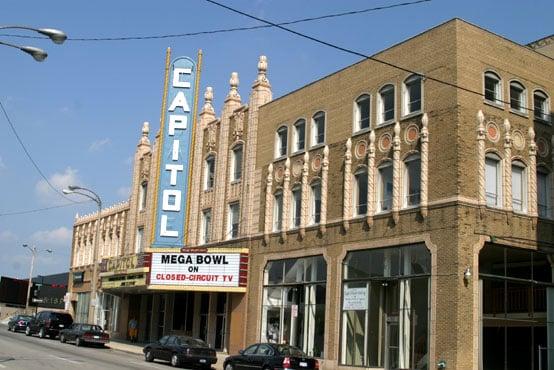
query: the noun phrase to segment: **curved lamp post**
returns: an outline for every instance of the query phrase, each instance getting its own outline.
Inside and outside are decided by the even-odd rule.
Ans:
[[[48,28],[43,28],[39,29],[25,26],[11,25],[7,25],[5,26],[0,26],[0,30],[7,29],[20,29],[33,31],[41,34],[46,36],[51,39],[53,43],[60,44],[64,43],[68,36],[62,31],[56,29]],[[48,54],[42,49],[31,46],[22,46],[5,42],[0,41],[0,45],[2,45],[18,49],[30,55],[37,61],[42,62],[47,58]]]
[[[38,252],[43,251],[50,253],[54,252],[50,249],[40,250],[35,246],[30,247],[29,245],[23,243],[22,247],[25,248],[29,249],[32,254],[28,285],[26,301],[26,311],[28,311],[29,307],[30,292],[32,284],[32,278],[34,266],[34,262]]]
[[[96,203],[98,207],[95,229],[95,236],[93,248],[93,272],[91,282],[91,296],[89,314],[89,321],[93,324],[97,324],[97,310],[96,310],[98,302],[97,295],[97,291],[98,265],[97,260],[100,217],[101,219],[102,202],[100,196],[92,190],[78,186],[71,185],[61,191],[65,194],[78,194],[90,199]]]

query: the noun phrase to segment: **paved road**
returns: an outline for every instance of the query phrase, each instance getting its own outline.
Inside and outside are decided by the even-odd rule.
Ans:
[[[0,370],[5,369],[31,370],[60,369],[66,370],[73,369],[86,370],[91,369],[163,369],[168,370],[172,368],[166,363],[146,363],[141,355],[121,352],[107,348],[87,347],[77,347],[72,344],[61,344],[59,340],[47,339],[41,339],[37,337],[28,337],[23,333],[13,333],[7,331],[7,327],[2,325],[0,329]]]

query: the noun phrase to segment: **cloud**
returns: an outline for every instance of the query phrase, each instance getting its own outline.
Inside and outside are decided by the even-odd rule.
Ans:
[[[110,144],[111,142],[112,141],[108,138],[103,138],[105,139],[96,140],[90,144],[89,148],[89,152],[98,152],[102,150],[105,146]]]
[[[1,156],[0,157],[0,170],[6,169],[7,168]]]
[[[55,188],[61,191],[63,188],[67,188],[70,185],[79,185],[81,182],[77,176],[78,171],[67,166],[63,173],[55,173],[49,177],[49,181],[53,186]],[[53,191],[45,180],[41,179],[36,183],[35,188],[35,192],[39,199],[45,203],[49,203],[53,201],[58,201],[63,199]]]
[[[0,243],[8,243],[15,242],[17,239],[17,235],[12,232],[9,230],[3,230],[5,231],[0,231]]]
[[[58,247],[66,247],[71,245],[72,235],[72,230],[66,227],[60,227],[55,229],[38,231],[34,233],[30,236],[30,240],[39,245],[43,248]]]
[[[117,191],[117,195],[121,197],[126,199],[129,198],[131,192],[131,188],[129,187],[121,186]]]

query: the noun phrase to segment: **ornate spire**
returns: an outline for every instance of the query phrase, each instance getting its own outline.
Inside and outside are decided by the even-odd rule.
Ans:
[[[231,77],[229,81],[230,85],[230,90],[227,96],[226,100],[232,99],[235,100],[240,100],[241,98],[238,92],[239,79],[238,74],[237,72],[232,72]]]
[[[207,86],[204,95],[205,102],[203,106],[202,110],[200,114],[206,113],[210,113],[215,115],[215,111],[212,104],[213,100],[213,88],[209,86]]]
[[[257,64],[258,70],[258,74],[253,87],[255,87],[262,84],[268,86],[269,86],[269,81],[267,78],[267,69],[268,67],[267,58],[264,54],[259,57],[258,66]]]
[[[142,134],[141,138],[139,142],[139,145],[150,145],[149,137],[149,122],[144,122],[143,125],[142,130]]]

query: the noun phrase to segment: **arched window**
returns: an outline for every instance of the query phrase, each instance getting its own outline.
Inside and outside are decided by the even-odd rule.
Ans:
[[[312,117],[311,128],[311,146],[322,144],[325,142],[325,112],[319,111]]]
[[[287,155],[287,142],[288,130],[286,126],[282,126],[277,130],[276,134],[275,149],[275,158],[279,158]]]
[[[552,217],[552,209],[553,205],[551,203],[551,190],[550,185],[552,180],[551,179],[552,174],[550,174],[544,167],[539,167],[537,170],[537,205],[538,213],[539,217],[545,217],[543,218]]]
[[[206,158],[205,162],[204,171],[204,190],[209,190],[213,188],[215,179],[215,156],[211,155],[210,155]]]
[[[300,119],[294,124],[293,139],[293,151],[296,152],[301,151],[305,149],[305,121],[304,119]]]
[[[422,111],[422,77],[419,75],[412,75],[406,79],[403,84],[403,114],[406,115]]]
[[[367,169],[364,168],[357,171],[354,176],[355,183],[354,192],[353,197],[354,195],[354,215],[359,216],[367,214],[368,196],[368,176]]]
[[[311,190],[310,199],[310,211],[309,224],[316,224],[320,223],[321,211],[321,182],[317,181],[317,182],[312,183],[310,190]]]
[[[227,238],[225,239],[230,239],[237,238],[239,234],[240,212],[240,202],[229,203],[228,211],[227,228]]]
[[[524,86],[520,83],[516,81],[512,81],[510,84],[510,108],[515,111],[521,112],[522,113],[526,113],[527,104],[526,103],[526,90]]]
[[[421,180],[421,163],[419,154],[415,154],[408,157],[404,162],[404,167],[403,202],[403,207],[409,207],[416,206],[420,204]]]
[[[139,192],[139,211],[143,211],[146,207],[147,193],[148,186],[148,182],[146,181],[145,181],[141,183],[141,184]]]
[[[281,191],[277,191],[274,195],[274,202],[273,207],[274,205],[273,214],[273,231],[279,231],[282,229],[283,215],[283,192]]]
[[[353,131],[355,132],[366,129],[370,128],[370,101],[371,103],[370,95],[366,94],[363,94],[356,99],[354,103],[354,121],[353,125],[354,129]]]
[[[486,200],[487,206],[494,207],[502,208],[502,182],[501,159],[496,155],[491,153],[487,155],[485,161],[485,184]]]
[[[294,186],[291,193],[291,228],[296,228],[300,227],[301,221],[302,196],[301,186]]]
[[[378,99],[378,110],[377,114],[378,118],[378,124],[387,123],[394,120],[395,116],[395,90],[394,85],[390,84],[383,87],[379,90]]]
[[[534,115],[535,119],[546,122],[550,122],[550,103],[547,94],[542,91],[536,90],[533,95],[533,103]]]
[[[243,151],[243,146],[244,145],[240,144],[234,147],[232,151],[231,170],[231,181],[237,181],[241,179],[242,173]]]
[[[484,75],[484,92],[485,100],[492,102],[496,104],[501,104],[502,98],[501,78],[495,73],[490,71],[486,71]]]
[[[517,212],[527,212],[527,175],[526,166],[522,162],[518,161],[514,161],[512,164],[512,209]]]
[[[384,212],[392,210],[393,185],[393,170],[392,163],[389,161],[382,165],[378,169],[378,187],[377,208],[377,212]]]

